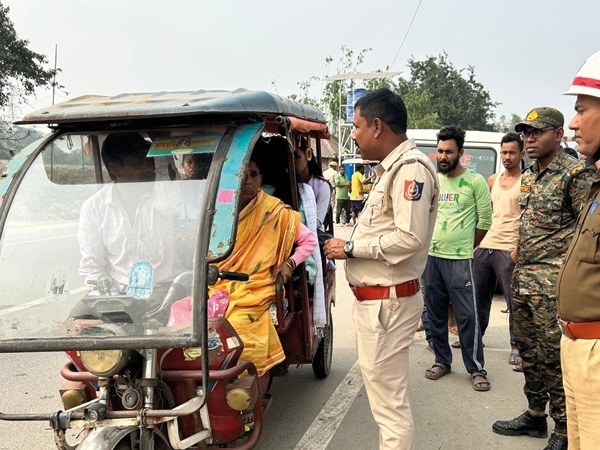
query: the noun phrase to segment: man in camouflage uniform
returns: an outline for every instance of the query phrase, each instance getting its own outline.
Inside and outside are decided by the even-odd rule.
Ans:
[[[523,174],[519,200],[522,220],[516,254],[517,260],[512,281],[512,309],[515,339],[522,360],[525,379],[524,392],[528,401],[529,410],[511,421],[496,421],[492,427],[494,432],[505,435],[527,435],[537,437],[547,437],[546,404],[550,401],[550,415],[555,422],[555,430],[544,450],[567,450],[567,436],[565,402],[560,363],[560,331],[557,324],[556,289],[556,280],[565,252],[573,234],[576,218],[585,200],[593,172],[586,170],[581,162],[566,154],[560,145],[564,132],[564,117],[557,109],[541,107],[531,110],[525,120],[514,127],[517,132],[521,132],[529,157],[536,160]]]

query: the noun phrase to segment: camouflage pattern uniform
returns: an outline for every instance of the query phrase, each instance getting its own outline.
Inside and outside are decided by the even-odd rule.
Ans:
[[[520,200],[522,223],[519,231],[518,262],[513,273],[512,286],[512,309],[516,345],[522,358],[525,378],[524,392],[528,400],[530,409],[543,412],[550,399],[550,415],[555,422],[557,433],[566,433],[565,393],[563,389],[560,362],[560,343],[561,333],[557,325],[556,280],[563,258],[573,234],[576,218],[585,200],[594,171],[584,169],[584,165],[568,155],[561,149],[545,170],[540,173],[537,161],[523,172]]]

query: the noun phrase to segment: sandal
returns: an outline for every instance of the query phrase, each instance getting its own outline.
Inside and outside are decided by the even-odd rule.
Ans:
[[[423,331],[424,331],[424,326],[422,320],[419,320],[416,331],[418,332]]]
[[[491,385],[486,376],[483,372],[474,372],[470,374],[473,389],[476,391],[488,391],[491,389]],[[481,380],[476,381],[477,377]]]
[[[461,345],[460,340],[458,340],[453,342],[449,345],[453,348],[461,348]]]
[[[450,367],[440,363],[435,363],[431,368],[426,370],[425,374],[425,378],[432,380],[437,380],[442,377],[446,375],[451,371]]]
[[[516,350],[512,350],[509,357],[508,364],[513,365],[518,365],[520,362],[519,352]]]
[[[521,359],[519,356],[519,360],[517,364],[513,367],[513,371],[518,372],[523,372],[523,364]]]

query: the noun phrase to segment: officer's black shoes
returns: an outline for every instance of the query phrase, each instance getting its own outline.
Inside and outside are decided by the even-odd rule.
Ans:
[[[496,433],[509,436],[528,435],[532,437],[542,438],[547,437],[547,426],[546,415],[540,416],[534,416],[528,410],[516,418],[509,421],[496,421],[492,426],[492,430]],[[552,447],[547,447],[547,449],[554,448]]]
[[[568,450],[568,441],[566,436],[555,434],[557,433],[552,433],[547,446],[542,450]]]

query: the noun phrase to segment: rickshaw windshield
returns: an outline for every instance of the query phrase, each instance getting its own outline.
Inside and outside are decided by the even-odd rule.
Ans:
[[[5,221],[0,246],[0,339],[29,339],[62,338],[77,335],[87,323],[108,322],[119,325],[109,331],[115,335],[132,336],[178,333],[182,330],[173,326],[173,302],[191,298],[194,255],[197,243],[211,165],[224,129],[216,127],[212,129],[175,129],[155,131],[65,133],[49,142],[33,159],[12,199]]]

